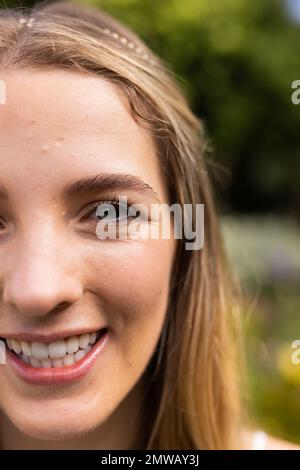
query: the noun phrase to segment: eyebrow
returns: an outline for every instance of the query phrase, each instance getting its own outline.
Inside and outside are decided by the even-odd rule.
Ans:
[[[143,194],[151,196],[158,200],[159,200],[158,193],[147,183],[137,176],[128,174],[112,173],[104,173],[86,177],[68,184],[63,190],[62,194],[65,199],[69,199],[83,193],[94,192],[108,190],[129,190],[139,192]]]
[[[134,175],[114,173],[111,174],[107,173],[102,173],[77,180],[68,184],[62,191],[62,197],[66,199],[70,199],[81,194],[92,192],[98,192],[106,190],[127,190],[136,191],[153,197],[159,201],[158,193],[147,183],[143,181],[140,177]],[[0,200],[8,200],[9,198],[8,192],[4,185],[0,182]]]

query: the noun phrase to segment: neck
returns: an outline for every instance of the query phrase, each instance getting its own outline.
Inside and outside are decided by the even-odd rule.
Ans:
[[[127,396],[109,418],[101,425],[95,429],[81,436],[69,440],[57,441],[39,440],[23,434],[19,431],[4,413],[0,413],[0,441],[2,450],[69,450],[112,450],[141,449],[145,448],[146,442],[146,428],[144,394],[144,384],[140,381]]]

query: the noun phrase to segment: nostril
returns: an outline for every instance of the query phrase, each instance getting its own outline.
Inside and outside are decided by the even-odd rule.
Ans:
[[[65,301],[64,301],[60,303],[54,308],[53,309],[53,313],[58,312],[66,308],[70,305],[69,302]]]
[[[48,316],[49,315],[55,315],[55,314],[60,312],[70,306],[70,303],[66,301],[65,301],[58,303],[56,306],[46,312]]]
[[[58,306],[59,309],[65,308],[70,305],[69,304],[67,301],[66,301],[59,303]]]

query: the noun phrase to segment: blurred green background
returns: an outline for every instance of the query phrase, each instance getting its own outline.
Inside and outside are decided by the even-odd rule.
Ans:
[[[213,151],[210,161],[211,172],[221,213],[225,240],[236,274],[241,282],[244,295],[243,311],[250,390],[250,414],[252,423],[275,435],[300,443],[300,367],[291,363],[291,343],[300,337],[300,226],[300,107],[291,103],[292,82],[300,78],[300,0],[86,0],[82,3],[101,7],[133,28],[172,68],[188,95],[192,108],[204,121]],[[36,2],[26,1],[2,1],[2,7],[11,6],[16,7],[31,6]]]

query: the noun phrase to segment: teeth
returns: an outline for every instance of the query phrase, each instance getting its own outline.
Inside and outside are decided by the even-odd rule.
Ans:
[[[22,359],[25,363],[30,364],[30,358],[28,357],[23,354]]]
[[[53,359],[52,362],[52,367],[62,367],[63,365],[63,360],[61,359]]]
[[[68,354],[72,354],[77,352],[79,348],[79,344],[77,336],[73,336],[73,337],[68,338],[66,342],[67,348],[67,350]]]
[[[59,340],[49,344],[48,349],[49,347],[49,356],[54,359],[59,358],[60,358],[66,355],[67,349],[66,342],[63,340]]]
[[[97,332],[85,333],[78,336],[73,336],[60,340],[55,341],[49,344],[34,341],[34,342],[19,341],[15,339],[7,339],[6,341],[8,348],[12,350],[27,364],[36,368],[38,367],[47,368],[68,366],[72,365],[80,360],[92,349],[92,345],[96,342],[97,336]]]
[[[75,362],[77,362],[82,359],[85,355],[85,351],[83,350],[79,350],[74,356]]]
[[[75,362],[77,362],[83,358],[91,349],[91,346],[87,346],[84,350],[79,350],[74,356]]]
[[[83,334],[79,336],[78,341],[80,348],[83,349],[87,347],[90,341],[90,335],[88,334]]]
[[[97,336],[96,332],[92,332],[94,333],[90,333],[90,344],[94,344],[96,342],[96,338]]]
[[[30,344],[27,342],[21,342],[21,344],[23,352],[24,355],[29,357],[30,356],[32,355],[32,350]]]
[[[31,366],[35,368],[41,367],[41,361],[38,360],[31,356],[30,359]]]
[[[49,359],[45,359],[41,361],[41,367],[46,368],[51,368],[52,366],[52,361]]]
[[[11,343],[12,347],[15,353],[20,353],[22,349],[21,344],[17,341],[13,339],[12,338]]]
[[[39,342],[32,342],[31,346],[32,356],[37,359],[39,360],[43,360],[48,358],[48,348],[47,344]]]
[[[72,365],[73,365],[75,361],[74,360],[74,356],[73,354],[69,354],[67,355],[62,359],[63,363],[63,365],[67,366]]]

